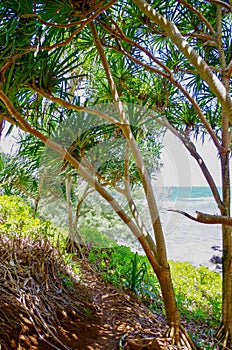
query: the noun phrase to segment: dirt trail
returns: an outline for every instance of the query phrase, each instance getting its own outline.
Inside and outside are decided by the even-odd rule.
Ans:
[[[82,281],[88,289],[89,294],[93,301],[96,312],[96,320],[91,326],[91,333],[93,330],[96,337],[94,340],[90,339],[86,339],[86,345],[81,349],[98,350],[118,350],[120,339],[130,335],[131,337],[139,335],[141,333],[148,336],[157,337],[161,336],[160,331],[164,332],[164,324],[163,320],[157,318],[145,307],[134,300],[122,291],[118,290],[107,284],[101,281],[101,279],[86,266],[82,266],[83,270],[83,277]]]
[[[0,238],[0,350],[120,350],[119,342],[123,339],[126,345],[129,338],[135,339],[141,336],[147,338],[160,338],[165,331],[165,321],[160,317],[152,313],[132,296],[103,282],[100,275],[93,271],[89,265],[82,260],[78,260],[82,270],[80,279],[70,271],[69,267],[64,265],[59,254],[47,241],[37,240],[33,241],[28,238],[16,238],[12,240],[2,234]],[[167,345],[161,348],[153,343],[152,347],[142,346],[131,343],[129,347],[123,347],[123,349],[140,350],[175,349]]]

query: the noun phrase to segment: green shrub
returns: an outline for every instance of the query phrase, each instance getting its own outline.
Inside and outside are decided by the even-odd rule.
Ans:
[[[205,322],[208,326],[217,327],[221,318],[221,291],[222,279],[220,274],[208,270],[208,268],[202,266],[198,268],[186,262],[176,262],[170,261],[171,272],[179,310],[180,314],[183,319],[199,323]],[[156,311],[163,311],[163,306],[159,284],[157,278],[152,269],[146,257],[133,253],[128,247],[122,246],[116,246],[106,249],[92,249],[89,254],[89,260],[102,275],[104,279],[116,285],[128,290],[135,292],[138,297],[152,309]]]
[[[54,226],[51,222],[42,220],[37,217],[33,217],[33,212],[29,205],[20,198],[16,196],[12,196],[0,195],[0,232],[4,233],[13,238],[19,236],[24,237],[26,236],[35,239],[40,238],[47,239],[54,245],[59,245],[59,248],[63,248],[65,244],[65,240],[67,235],[61,228]]]
[[[210,271],[207,267],[201,266],[198,269],[189,263],[174,262],[170,262],[173,279],[174,288],[176,293],[179,310],[185,319],[193,319],[196,321],[207,320],[207,323],[211,326],[215,326],[219,324],[221,317],[222,280],[221,274]]]
[[[88,244],[89,246],[104,247],[102,248],[108,247],[112,247],[116,245],[116,243],[112,240],[109,239],[106,235],[102,233],[94,226],[94,227],[90,225],[88,226],[82,224],[79,230],[84,242]]]

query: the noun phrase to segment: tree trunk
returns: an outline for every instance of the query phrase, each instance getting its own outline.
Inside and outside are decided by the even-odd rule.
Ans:
[[[231,262],[232,258],[231,250],[232,252],[231,226],[223,226],[222,230],[223,232],[223,290],[222,319],[222,323],[216,336],[217,339],[222,347],[226,349],[232,349],[232,266]]]
[[[36,196],[35,198],[34,205],[33,216],[35,217],[37,213],[38,209],[39,202],[41,198],[41,194],[43,186],[44,180],[44,174],[40,176],[38,187],[38,191]]]
[[[222,323],[216,336],[222,348],[227,349],[232,349],[232,227],[230,226],[222,225],[223,254],[223,281],[222,292],[223,296],[222,301]],[[230,174],[229,170],[230,152],[225,152],[221,154],[222,181],[223,198],[224,210],[225,211],[220,214],[230,217]]]
[[[169,327],[166,333],[167,337],[172,339],[173,344],[181,346],[184,346],[189,349],[196,350],[196,347],[193,342],[184,328],[181,324],[174,291],[172,282],[171,273],[169,265],[167,267],[163,267],[157,263],[155,256],[157,254],[153,250],[149,240],[152,238],[142,235],[138,239],[159,281],[165,309],[167,321]]]
[[[168,336],[172,338],[173,344],[186,346],[189,349],[196,349],[193,343],[185,330],[181,325],[174,292],[172,282],[170,271],[167,259],[166,246],[158,209],[150,179],[142,157],[140,151],[131,131],[130,124],[121,101],[107,60],[99,37],[95,25],[91,22],[89,25],[93,38],[104,68],[114,101],[117,105],[118,113],[120,117],[120,126],[134,159],[139,172],[147,203],[153,228],[157,249],[153,249],[155,244],[149,235],[139,235],[138,238],[149,260],[154,271],[157,275],[160,284],[166,312],[167,320],[169,327]]]
[[[67,246],[66,248],[68,252],[73,253],[78,249],[80,253],[81,257],[82,256],[81,247],[77,237],[76,236],[73,223],[72,211],[71,192],[71,179],[68,177],[65,182],[66,186],[66,198],[67,204],[68,220],[68,224],[69,232],[67,242]]]

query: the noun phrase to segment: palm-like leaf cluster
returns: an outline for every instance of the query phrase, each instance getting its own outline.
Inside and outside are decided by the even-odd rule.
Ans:
[[[2,129],[4,119],[38,136],[45,144],[48,136],[58,141],[54,147],[67,158],[67,154],[60,145],[68,149],[69,160],[92,184],[97,178],[98,192],[113,205],[115,210],[126,223],[130,222],[137,237],[143,237],[149,249],[153,252],[152,258],[157,259],[153,265],[155,272],[167,265],[164,240],[156,209],[155,201],[145,164],[152,171],[157,168],[153,158],[158,156],[160,149],[156,136],[162,129],[156,126],[157,119],[178,136],[198,162],[211,188],[222,215],[229,215],[228,183],[228,150],[230,145],[231,97],[232,56],[231,7],[228,1],[205,1],[171,0],[167,2],[156,0],[147,4],[141,0],[115,1],[75,0],[5,1],[0,4],[0,123]],[[191,143],[191,136],[204,136],[206,132],[210,135],[221,156],[223,172],[226,183],[221,200],[215,185],[204,163]],[[147,196],[150,188],[152,201],[148,200],[151,218],[158,244],[162,248],[158,251],[147,233],[145,237],[143,223],[138,216],[137,209],[131,198],[130,186],[141,181]],[[125,191],[136,228],[101,185],[117,185],[124,179]],[[43,151],[42,143],[35,142],[30,138],[24,138],[23,153],[37,155]],[[192,344],[180,326],[180,339],[184,333],[182,345]],[[59,174],[70,170],[62,158]],[[118,116],[109,102],[117,102]],[[142,105],[146,111],[142,109],[133,110],[134,105]],[[170,336],[177,331],[170,327]],[[98,106],[99,102],[103,105],[103,109]],[[91,175],[86,175],[87,168]],[[105,121],[99,122],[101,116]]]

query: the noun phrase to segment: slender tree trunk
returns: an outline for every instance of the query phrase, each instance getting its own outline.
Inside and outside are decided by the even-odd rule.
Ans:
[[[74,228],[73,219],[72,209],[71,194],[71,186],[72,186],[70,177],[68,177],[65,182],[66,186],[66,196],[67,206],[68,218],[68,222],[69,232],[67,242],[67,250],[72,253],[73,253],[76,251],[76,247],[78,249],[82,257],[81,247],[79,242],[76,236]]]
[[[35,198],[34,205],[33,215],[35,216],[37,214],[39,202],[41,198],[41,194],[44,181],[44,175],[41,175],[41,176],[39,180],[38,190],[37,194]]]
[[[181,324],[174,291],[172,281],[171,272],[169,267],[163,267],[157,263],[155,256],[155,252],[153,252],[148,236],[142,235],[138,239],[159,281],[164,304],[165,308],[167,322],[169,327],[166,334],[167,337],[172,339],[173,344],[185,347],[189,349],[196,350],[196,347],[193,342],[184,328]]]
[[[231,255],[232,247],[231,230],[231,226],[224,226],[224,224],[222,228],[223,236],[223,293],[222,316],[222,323],[220,328],[216,336],[221,345],[226,348],[232,349],[232,263],[231,265],[232,257],[232,253]]]
[[[222,323],[220,328],[216,336],[220,344],[224,348],[232,348],[232,227],[230,226],[222,225],[223,254],[223,281],[222,292],[223,296],[222,301]],[[230,153],[229,151],[221,154],[222,181],[222,188],[223,202],[225,209],[221,214],[230,217],[230,174],[229,169]]]
[[[164,297],[165,307],[170,307],[170,310],[175,310],[175,315],[168,311],[168,320],[170,327],[170,335],[175,343],[179,341],[189,349],[195,350],[196,348],[185,330],[180,324],[175,297],[172,286],[167,286],[171,280],[170,272],[166,273],[166,276],[161,276],[163,268],[156,258],[153,247],[154,243],[149,242],[149,236],[145,236],[139,229],[131,219],[124,211],[117,201],[87,170],[85,167],[59,144],[53,141],[39,131],[31,127],[29,123],[22,117],[2,90],[0,90],[0,98],[4,103],[9,111],[15,118],[19,122],[19,126],[29,133],[40,139],[43,143],[57,152],[72,165],[87,182],[91,186],[111,205],[115,212],[128,227],[135,236],[140,242],[155,272],[160,273],[159,278],[163,284],[161,289]],[[162,227],[160,224],[161,231],[156,233],[163,236]],[[168,264],[166,261],[166,269],[168,269]]]
[[[121,123],[120,126],[126,139],[135,161],[140,176],[147,202],[153,227],[157,249],[153,251],[155,244],[151,241],[152,239],[149,235],[145,236],[144,234],[138,237],[139,240],[157,276],[160,283],[163,298],[166,312],[167,320],[169,327],[168,335],[173,339],[173,344],[186,346],[189,349],[196,349],[194,344],[181,324],[175,296],[173,288],[171,275],[169,265],[167,259],[167,255],[165,241],[157,205],[154,195],[149,176],[139,149],[133,136],[128,119],[126,115],[121,101],[107,60],[99,37],[94,23],[90,23],[89,26],[91,31],[106,74],[113,98],[117,105]]]
[[[223,255],[223,283],[222,290],[223,294],[222,307],[222,324],[217,335],[218,340],[222,343],[222,348],[232,348],[232,234],[232,227],[228,226],[222,225]],[[231,149],[230,122],[229,124],[230,116],[226,107],[222,105],[222,145],[223,149],[220,153],[221,159],[222,189],[222,193],[224,209],[221,213],[223,215],[229,217],[231,216],[230,202],[231,198],[230,183],[230,163]],[[217,5],[216,19],[217,31],[217,44],[222,74],[222,81],[228,96],[230,96],[230,78],[227,74],[226,54],[225,54],[222,43],[222,10],[221,6]]]

